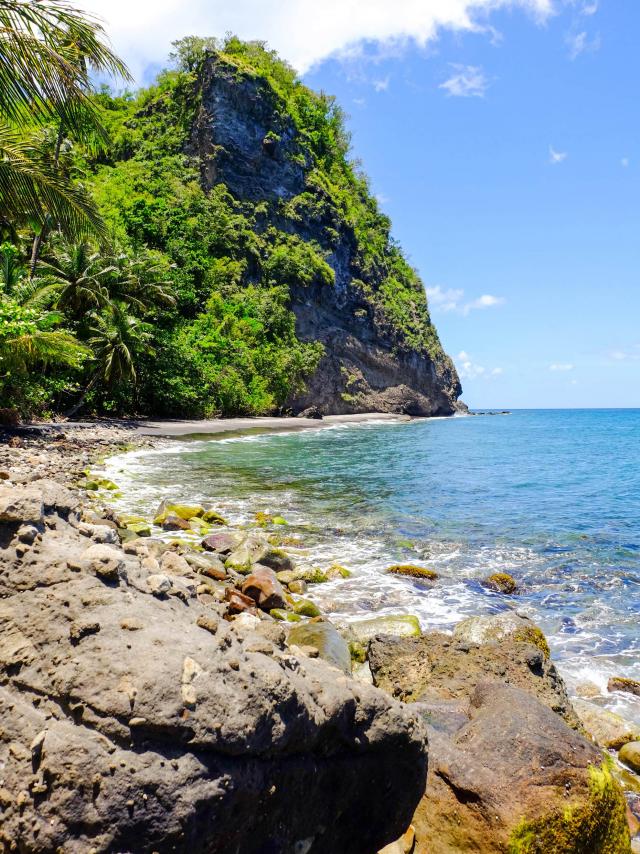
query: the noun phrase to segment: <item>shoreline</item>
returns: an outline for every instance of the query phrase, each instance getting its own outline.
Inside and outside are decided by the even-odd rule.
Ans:
[[[320,421],[308,419],[234,419],[206,422],[209,432],[193,431],[193,426],[204,422],[152,422],[137,426],[92,423],[58,424],[53,435],[50,430],[36,431],[34,435],[19,438],[11,445],[0,447],[0,477],[6,480],[4,468],[12,472],[10,483],[27,485],[36,479],[49,477],[77,490],[79,478],[87,476],[88,470],[114,455],[147,448],[151,449],[166,446],[174,438],[220,438],[235,434],[250,435],[254,432],[277,432],[337,426],[380,422],[393,423],[407,423],[413,420],[405,416],[381,416],[375,413],[362,416],[340,416]],[[175,555],[171,562],[191,561],[194,548],[185,542],[181,545],[165,543],[159,551],[154,551],[154,538],[145,536],[135,537],[128,542],[120,532],[121,542],[126,554],[139,553],[141,560],[145,560],[144,555],[149,548],[149,560],[158,564],[151,570],[157,573],[165,570],[171,577],[165,552],[169,555]],[[82,490],[81,508],[90,515],[89,528],[101,525],[100,518],[115,521],[118,511],[110,510],[109,491],[86,492]],[[379,648],[378,656],[386,655],[386,662],[381,670],[379,663],[376,685],[382,684],[385,668],[389,668],[387,679],[390,691],[398,697],[397,691],[406,687],[392,669],[395,649],[386,650],[384,646]],[[174,580],[175,596],[182,598],[194,595],[188,584],[195,585],[199,578],[198,599],[212,597],[213,589],[203,593],[203,578],[196,574],[196,581],[189,582],[183,591],[178,584],[179,579]],[[245,527],[244,534],[251,538],[256,536],[269,538],[277,533],[277,526],[260,527],[257,521]],[[507,644],[518,640],[518,634],[532,629],[526,625],[500,627],[502,642]],[[475,621],[474,631],[459,637],[464,645],[475,644],[487,625],[481,621],[485,618],[470,618]],[[454,655],[450,666],[460,667],[455,654],[448,649],[448,640],[433,640],[443,645],[439,653],[442,657]],[[307,642],[294,654],[301,657],[317,655],[312,643]],[[231,572],[223,584],[241,589],[241,579]],[[493,672],[495,651],[478,666],[488,669],[488,676]],[[311,622],[290,622],[286,621],[270,625],[283,626],[291,632],[291,626],[311,626]],[[314,618],[310,613],[302,616],[323,621],[319,624],[332,625],[331,618],[318,613]],[[444,636],[425,626],[421,638]],[[354,676],[370,681],[371,670],[368,664],[369,678],[363,673],[358,674],[355,657],[353,667]],[[355,649],[358,656],[368,644],[355,639]],[[584,725],[595,733],[598,721],[587,721],[583,719]],[[537,652],[536,666],[546,668],[545,659]],[[230,526],[220,529],[237,535],[241,531]],[[552,670],[544,669],[545,680],[553,681]],[[449,697],[446,684],[440,688],[444,698]],[[373,621],[386,619],[372,611]],[[465,670],[466,665],[462,665],[463,679],[470,679]],[[570,712],[566,711],[566,722],[571,725]],[[412,677],[419,681],[420,677],[419,668]],[[305,586],[297,592],[305,596]],[[281,546],[272,541],[277,551]],[[414,667],[411,659],[408,666]],[[529,665],[521,669],[526,672]],[[222,567],[215,566],[221,573]]]

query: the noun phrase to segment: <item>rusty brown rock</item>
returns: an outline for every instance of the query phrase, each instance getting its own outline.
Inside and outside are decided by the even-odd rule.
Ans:
[[[242,592],[256,603],[260,609],[267,611],[276,608],[286,608],[287,606],[284,589],[278,580],[274,571],[267,567],[256,565],[241,587]]]
[[[241,592],[232,588],[227,588],[225,592],[225,599],[228,603],[228,612],[231,614],[246,612],[256,614],[255,601]]]

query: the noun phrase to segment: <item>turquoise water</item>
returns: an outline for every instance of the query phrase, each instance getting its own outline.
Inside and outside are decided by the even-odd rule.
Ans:
[[[618,674],[640,679],[640,410],[536,411],[516,411],[507,416],[481,416],[398,423],[381,423],[212,441],[182,442],[158,451],[129,454],[109,462],[110,475],[126,488],[126,507],[149,514],[165,495],[191,501],[213,501],[235,522],[249,521],[257,509],[278,512],[291,521],[289,533],[300,536],[306,545],[297,558],[301,564],[326,566],[337,560],[354,571],[353,578],[312,587],[312,595],[328,613],[354,619],[375,613],[417,613],[424,627],[447,629],[466,615],[494,613],[513,606],[537,620],[550,638],[553,656],[573,691],[583,691],[584,682],[600,692],[596,701],[640,722],[640,700],[606,693],[607,677]],[[406,579],[384,575],[384,568],[400,560],[435,568],[441,578],[434,588]],[[495,571],[510,572],[523,591],[515,598],[487,592],[480,579]]]

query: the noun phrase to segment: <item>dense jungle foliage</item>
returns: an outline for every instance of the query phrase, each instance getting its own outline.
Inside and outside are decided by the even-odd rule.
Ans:
[[[342,114],[332,98],[312,92],[298,81],[292,69],[261,44],[190,37],[175,44],[171,68],[162,72],[154,85],[135,94],[92,90],[87,68],[127,74],[115,57],[98,54],[100,27],[82,20],[95,40],[87,46],[73,35],[76,22],[54,21],[59,30],[47,36],[48,21],[36,23],[33,40],[50,38],[64,60],[77,68],[83,108],[71,116],[65,107],[44,109],[38,122],[0,109],[11,137],[0,142],[14,144],[13,161],[32,170],[33,205],[11,200],[0,181],[0,407],[23,416],[46,416],[55,412],[200,416],[277,412],[316,367],[324,349],[320,343],[298,341],[290,300],[291,285],[334,287],[334,271],[328,261],[333,247],[346,230],[355,249],[352,264],[353,286],[359,289],[379,324],[397,329],[399,344],[439,356],[441,348],[428,315],[423,285],[389,235],[390,221],[380,213],[365,179],[348,159],[349,143]],[[287,202],[249,202],[236,199],[223,182],[203,190],[199,163],[187,146],[199,106],[199,78],[204,60],[212,53],[235,67],[240,78],[260,78],[295,124],[306,172],[306,190]],[[325,223],[320,241],[302,239],[287,227],[310,218]],[[38,97],[46,106],[53,96],[41,86]],[[66,95],[75,104],[81,97],[73,92]]]

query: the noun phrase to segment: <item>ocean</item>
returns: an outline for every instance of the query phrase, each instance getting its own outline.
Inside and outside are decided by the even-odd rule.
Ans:
[[[353,620],[377,614],[416,613],[424,629],[448,630],[463,617],[514,608],[534,619],[547,634],[554,660],[572,692],[596,694],[593,701],[640,725],[640,700],[606,691],[609,676],[640,678],[640,410],[517,410],[508,415],[484,415],[394,423],[377,422],[288,433],[262,434],[212,440],[177,441],[166,447],[116,456],[107,463],[108,474],[123,488],[122,508],[151,515],[162,498],[213,504],[233,522],[250,522],[258,510],[281,514],[289,523],[286,533],[302,538],[299,564],[326,568],[335,561],[353,571],[351,578],[310,586],[310,595],[330,617]],[[435,586],[384,573],[388,565],[412,562],[435,570],[440,577]],[[481,581],[493,572],[509,572],[516,580],[521,591],[512,597],[489,591]]]

